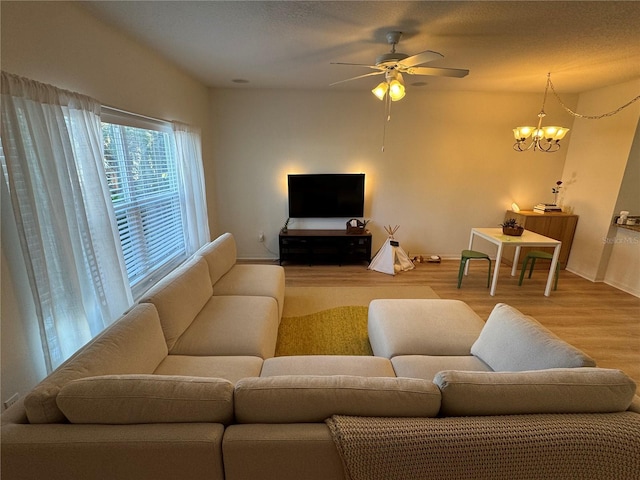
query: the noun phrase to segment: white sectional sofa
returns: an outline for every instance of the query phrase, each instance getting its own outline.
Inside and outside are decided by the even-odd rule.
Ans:
[[[380,300],[373,300],[369,307],[369,338],[375,357],[278,357],[265,360],[260,378],[244,379],[236,385],[235,406],[236,422],[226,428],[222,448],[227,480],[347,479],[351,480],[422,479],[513,479],[608,478],[635,479],[640,465],[640,406],[633,381],[620,371],[596,368],[592,358],[555,336],[536,321],[505,304],[497,304],[486,323],[463,302],[452,300]]]
[[[316,356],[273,357],[284,300],[284,270],[276,265],[237,265],[234,236],[225,233],[146,293],[138,304],[2,415],[1,473],[3,479],[203,479],[214,480],[359,479],[394,478],[554,478],[637,478],[640,470],[640,402],[634,401],[635,383],[620,371],[596,368],[593,360],[553,335],[534,320],[506,305],[497,305],[486,323],[462,302],[450,300],[375,300],[369,307],[369,335],[375,356]]]

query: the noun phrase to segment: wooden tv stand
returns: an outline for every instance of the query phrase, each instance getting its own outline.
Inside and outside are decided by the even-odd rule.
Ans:
[[[290,229],[285,233],[279,233],[279,256],[280,263],[287,261],[295,263],[305,263],[309,265],[327,263],[340,265],[344,263],[370,262],[372,237],[371,233],[353,234],[347,234],[345,230],[318,230]]]

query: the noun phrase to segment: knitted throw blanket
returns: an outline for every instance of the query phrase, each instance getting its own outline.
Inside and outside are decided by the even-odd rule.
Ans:
[[[346,478],[350,480],[438,480],[442,479],[533,480],[591,479],[596,480],[640,480],[640,415],[632,412],[608,414],[550,414],[474,417],[425,418],[387,418],[334,416],[326,420],[344,465]]]

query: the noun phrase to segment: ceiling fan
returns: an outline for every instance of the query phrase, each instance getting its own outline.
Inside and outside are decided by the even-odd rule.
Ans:
[[[386,92],[393,101],[399,100],[404,97],[404,82],[401,74],[441,76],[461,78],[469,74],[469,70],[437,67],[427,67],[423,65],[445,57],[441,53],[427,50],[412,56],[396,51],[396,47],[402,35],[401,31],[391,31],[386,34],[387,41],[391,46],[391,52],[377,57],[374,65],[335,62],[331,64],[367,67],[376,71],[332,83],[331,86],[366,77],[385,74],[385,80],[371,91],[381,100],[385,99]]]

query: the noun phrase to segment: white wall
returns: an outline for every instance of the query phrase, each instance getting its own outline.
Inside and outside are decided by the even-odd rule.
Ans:
[[[610,252],[604,282],[634,295],[640,297],[640,232],[613,226],[610,231],[610,236],[606,239],[610,246]],[[634,140],[626,167],[615,209],[618,214],[622,210],[629,211],[631,215],[640,216],[640,121],[637,126]]]
[[[76,2],[10,2],[2,1],[1,6],[1,48],[2,70],[91,96],[104,104],[147,116],[179,121],[200,127],[205,133],[210,130],[209,92],[207,88],[151,51],[95,19]],[[17,237],[11,235],[10,213],[4,214],[8,203],[3,201],[2,230],[1,351],[1,401],[16,393],[23,394],[44,376],[45,372],[37,325],[24,267],[14,260],[19,257]],[[203,137],[203,154],[206,170],[211,169],[209,136]],[[215,210],[210,215],[215,219]]]
[[[604,282],[617,288],[639,297],[640,297],[640,232],[615,227],[611,235],[606,238],[611,247],[608,258],[606,271]]]
[[[616,257],[623,256],[627,261],[617,258],[609,273],[611,279],[628,277],[625,265],[637,264],[640,248],[625,248],[626,243],[607,240],[616,236],[615,229],[610,228],[627,163],[631,154],[634,137],[640,116],[640,102],[637,102],[616,115],[598,120],[576,119],[572,133],[572,142],[566,160],[563,175],[564,184],[563,203],[572,207],[574,212],[580,216],[567,269],[593,281],[603,281],[609,268],[609,261],[614,245],[618,251]],[[640,79],[633,81],[581,94],[575,111],[587,115],[596,115],[612,111],[637,96],[640,89]],[[637,289],[638,274],[636,269],[630,288]]]
[[[286,173],[364,172],[366,176],[365,218],[371,219],[370,228],[374,235],[374,250],[380,247],[386,237],[383,225],[400,225],[396,237],[410,254],[438,254],[445,257],[456,257],[467,246],[471,226],[498,226],[514,199],[523,208],[554,200],[550,189],[561,176],[566,148],[555,154],[514,152],[512,130],[514,126],[536,122],[543,94],[522,94],[429,92],[428,88],[408,88],[406,98],[392,105],[392,120],[387,124],[385,153],[381,152],[384,117],[383,103],[375,99],[364,80],[361,92],[319,91],[279,91],[220,89],[213,91],[215,178],[206,179],[215,184],[216,201],[222,206],[216,230],[233,232],[238,242],[239,255],[252,258],[277,258],[277,234],[287,217]],[[572,119],[555,104],[546,107],[549,123],[560,123],[570,127]],[[330,222],[294,220],[289,228],[316,226],[344,228],[345,218]],[[263,246],[257,240],[259,231],[265,231],[266,242]],[[568,95],[566,101],[575,102],[576,98]]]
[[[0,4],[2,16],[2,70],[91,96],[106,105],[158,118],[188,122],[206,127],[209,112],[203,107],[209,97],[206,87],[151,50],[96,19],[81,7],[79,2],[20,2],[4,1]]]

